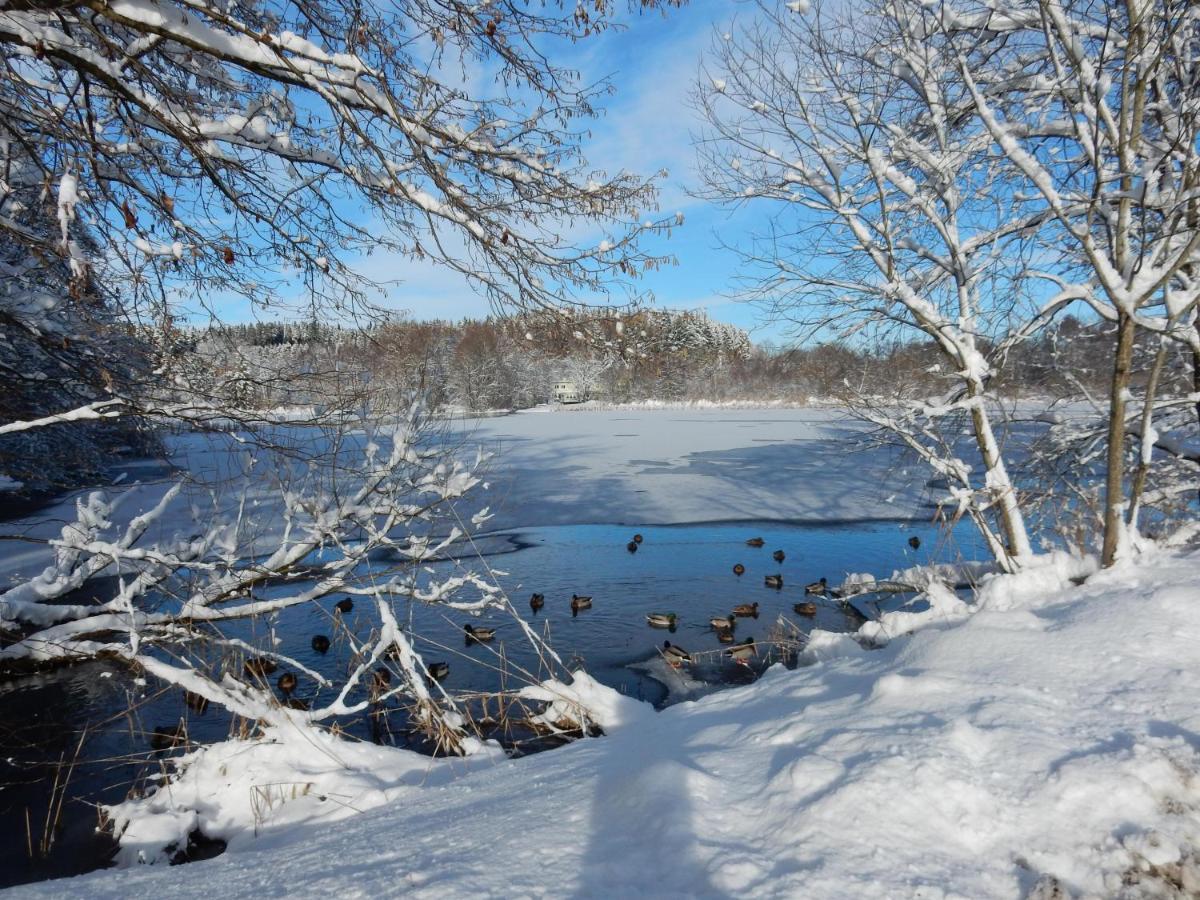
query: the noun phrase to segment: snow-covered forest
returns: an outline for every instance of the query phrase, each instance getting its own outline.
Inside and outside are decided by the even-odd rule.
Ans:
[[[327,892],[657,896],[1200,896],[1200,717],[1194,712],[1200,549],[1200,10],[1191,0],[755,0],[734,13],[705,0],[531,6],[512,0],[233,0],[0,0],[0,776],[0,885],[39,894]],[[677,57],[688,47],[686,91],[663,76],[647,91],[651,126],[687,119],[687,173],[632,167],[614,148],[656,159],[654,127],[621,125],[629,59]],[[716,259],[731,261],[720,289],[739,309],[724,320],[709,284],[690,307],[657,300]],[[406,273],[430,273],[484,305],[467,318],[397,288]],[[707,46],[677,38],[700,22]]]

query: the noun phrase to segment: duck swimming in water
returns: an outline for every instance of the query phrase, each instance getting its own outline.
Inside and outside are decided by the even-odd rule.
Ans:
[[[782,589],[783,585],[783,580],[782,575],[768,575],[764,577],[764,585],[769,588]]]
[[[494,637],[496,632],[495,628],[477,627],[468,623],[463,626],[468,641],[481,642],[491,641]]]
[[[674,628],[676,625],[677,616],[673,613],[651,613],[646,616],[648,624],[654,627],[661,627]]]
[[[581,609],[586,609],[592,607],[592,597],[588,596],[572,595],[571,608],[573,611],[577,611]]]
[[[740,576],[744,574],[745,568],[742,564],[738,563],[733,566],[733,571],[735,575]]]
[[[765,540],[761,537],[754,537],[746,541],[746,546],[757,547],[761,547],[765,545]]]
[[[817,595],[823,595],[828,593],[828,586],[826,577],[822,577],[819,581],[811,583],[805,587],[806,594]]]
[[[323,654],[329,650],[330,646],[330,640],[327,636],[318,634],[312,637],[311,644],[313,650],[318,653]]]
[[[781,563],[785,560],[785,555],[784,551],[780,550],[773,551],[772,557],[776,562]]]
[[[733,607],[732,614],[738,617],[753,617],[757,618],[759,604],[756,602],[752,604],[740,604]]]
[[[816,604],[812,602],[801,602],[794,604],[793,608],[796,613],[800,615],[810,617],[815,616],[817,609]]]
[[[352,598],[346,597],[337,602],[335,605],[335,609],[340,613],[347,614],[353,610],[354,604]]]

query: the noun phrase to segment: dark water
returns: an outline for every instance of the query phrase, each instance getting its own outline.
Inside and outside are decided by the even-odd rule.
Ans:
[[[728,614],[733,604],[759,603],[759,617],[738,619],[736,636],[767,641],[779,616],[805,630],[852,630],[859,622],[835,601],[805,597],[804,585],[823,576],[835,585],[853,571],[885,576],[894,569],[937,560],[980,557],[967,529],[950,539],[929,525],[893,522],[850,522],[823,526],[770,523],[726,523],[683,526],[576,526],[541,528],[486,536],[469,568],[491,570],[521,613],[530,618],[529,594],[544,593],[546,607],[530,619],[567,663],[583,663],[594,677],[625,693],[660,705],[673,699],[671,676],[656,652],[665,639],[697,654],[697,664],[688,672],[691,694],[753,679],[755,672],[727,659],[707,620]],[[132,682],[128,672],[112,663],[96,662],[0,683],[0,886],[84,871],[105,864],[111,844],[95,834],[96,804],[118,802],[156,770],[168,749],[154,749],[165,730],[184,724],[191,742],[222,740],[241,724],[214,707],[201,714],[186,708],[180,690]],[[396,611],[426,661],[448,661],[451,670],[443,683],[449,691],[512,689],[547,674],[510,615],[492,610],[477,618],[440,607],[398,604]],[[333,597],[262,621],[233,623],[223,633],[263,646],[268,644],[337,682],[350,665],[351,644],[367,639],[377,619],[364,606],[345,615],[333,612]],[[341,723],[354,737],[406,744],[402,718],[364,716]],[[468,645],[461,629],[465,622],[497,628],[495,642]],[[317,704],[333,696],[302,674],[296,695]],[[647,627],[648,612],[673,612],[679,617],[675,631]],[[593,596],[594,606],[573,616],[569,605],[573,592]],[[816,599],[818,614],[809,619],[793,613],[793,603]],[[313,634],[329,634],[334,645],[322,656],[310,647]],[[765,574],[783,574],[783,590],[764,587]],[[261,590],[263,598],[296,590],[294,583]],[[635,531],[645,538],[635,554],[625,548]],[[763,536],[763,548],[746,547],[746,538]],[[457,564],[444,562],[429,567],[439,575]],[[781,565],[771,558],[777,548],[787,555]],[[731,572],[737,562],[746,568],[740,579]],[[912,535],[921,538],[919,551],[907,544]],[[757,661],[760,668],[773,658],[765,652]],[[241,664],[231,653],[229,667]]]

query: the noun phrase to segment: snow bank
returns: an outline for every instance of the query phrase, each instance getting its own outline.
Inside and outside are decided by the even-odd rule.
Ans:
[[[105,809],[120,840],[117,865],[170,861],[175,852],[187,848],[189,834],[198,829],[205,837],[226,840],[229,852],[250,846],[276,845],[303,834],[296,826],[321,827],[403,799],[407,792],[444,784],[473,768],[505,759],[498,745],[478,745],[473,756],[436,759],[407,750],[349,741],[313,729],[271,730],[257,740],[232,740],[196,750],[178,759],[180,773],[144,798],[135,798]]]
[[[948,897],[1161,896],[1195,890],[1200,825],[1200,553],[1176,551],[1068,587],[1036,593],[1012,580],[989,582],[979,610],[952,628],[927,628],[866,653],[845,638],[815,634],[808,650],[825,661],[792,672],[775,666],[756,683],[648,714],[615,702],[612,734],[530,757],[482,766],[427,761],[365,747],[361,778],[334,802],[304,795],[273,806],[274,825],[242,836],[218,859],[176,867],[143,867],[18,888],[15,895],[114,897],[168,892],[173,897],[321,894],[464,896]],[[310,781],[335,768],[322,749],[291,748],[300,776],[279,777],[266,762],[258,780]],[[213,751],[204,789],[243,765],[235,744]],[[331,819],[285,827],[280,824],[314,809],[329,809]],[[573,691],[579,700],[614,699],[583,684]],[[364,769],[370,753],[380,753],[378,783]],[[191,808],[203,806],[204,790],[192,790]]]
[[[556,728],[596,724],[607,734],[628,726],[643,724],[654,712],[650,705],[624,695],[602,684],[580,669],[572,673],[572,681],[569,685],[554,679],[522,688],[519,694],[522,698],[548,702],[547,709],[536,718],[545,725]]]

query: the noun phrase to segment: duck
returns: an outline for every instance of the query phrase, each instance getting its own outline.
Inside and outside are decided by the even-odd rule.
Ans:
[[[450,670],[449,663],[441,661],[429,663],[427,667],[427,672],[430,678],[439,681],[447,677]]]
[[[592,596],[582,596],[573,594],[571,602],[571,607],[573,611],[589,608],[592,606]]]
[[[626,546],[627,551],[632,554],[637,552],[639,545],[634,541],[629,541]]]
[[[181,722],[174,725],[160,725],[151,732],[149,742],[152,750],[157,751],[167,750],[188,742],[188,733],[185,725]]]
[[[277,687],[285,696],[290,695],[295,689],[298,683],[296,675],[290,672],[286,672],[281,675],[277,681]]]
[[[735,575],[740,577],[745,571],[745,567],[740,563],[738,563],[733,566],[733,571]]]
[[[724,652],[736,662],[743,665],[748,665],[748,660],[757,654],[753,637],[748,637],[744,641]]]
[[[781,563],[785,560],[785,554],[783,550],[779,549],[773,552],[772,557],[776,562]]]
[[[335,609],[340,613],[347,614],[353,610],[354,604],[352,598],[346,597],[337,602],[335,605]]]
[[[735,615],[731,614],[726,617],[714,617],[710,619],[710,626],[717,631],[732,631],[736,626]]]
[[[530,599],[530,606],[532,610],[539,610],[544,606],[545,600],[544,595],[540,593],[533,593]]]
[[[374,671],[371,677],[370,692],[373,698],[387,691],[391,683],[391,674],[389,670],[385,668],[379,668]]]
[[[734,633],[732,629],[726,628],[717,630],[717,635],[719,643],[734,643]]]
[[[766,587],[778,589],[782,589],[783,585],[783,580],[782,575],[766,575],[764,579],[764,583]]]
[[[330,649],[330,638],[325,635],[319,634],[313,636],[311,642],[311,646],[314,651],[321,654],[325,654]]]
[[[746,541],[746,546],[757,547],[761,547],[765,545],[765,540],[761,537],[754,537]]]
[[[662,627],[675,628],[677,617],[675,613],[651,613],[646,616],[648,624],[654,627]]]
[[[811,602],[802,602],[794,604],[793,609],[797,614],[810,617],[815,616],[817,609],[816,603]]]
[[[732,615],[739,617],[753,617],[757,618],[759,604],[755,602],[751,604],[740,604],[733,607],[732,611]]]
[[[828,585],[826,577],[823,577],[818,581],[808,584],[805,588],[805,593],[813,595],[823,595],[828,593]]]
[[[673,668],[677,668],[684,662],[692,662],[691,655],[681,647],[674,645],[668,640],[663,643],[662,654]]]
[[[908,542],[909,546],[914,550],[918,550],[920,548],[921,542],[920,538],[914,534],[913,536],[909,537]]]
[[[633,542],[640,545],[643,541],[643,537],[639,532],[633,536]]]
[[[246,660],[243,667],[243,671],[246,677],[251,678],[261,678],[269,675],[276,671],[277,667],[276,663],[272,660],[264,657],[254,657]]]
[[[467,623],[463,627],[468,641],[485,642],[493,639],[496,632],[495,628],[479,627]]]

